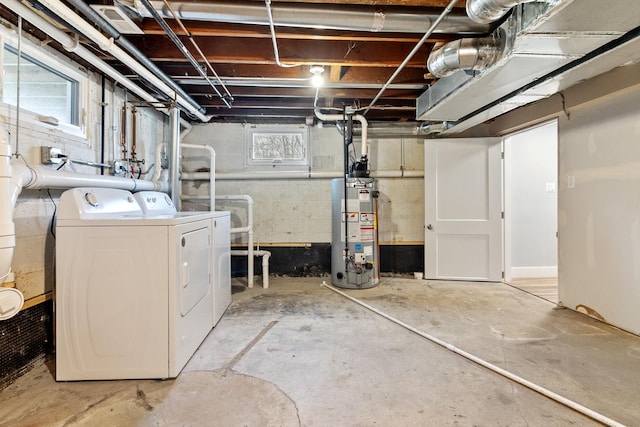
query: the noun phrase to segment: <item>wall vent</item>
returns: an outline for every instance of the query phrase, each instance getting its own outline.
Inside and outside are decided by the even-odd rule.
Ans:
[[[121,34],[144,34],[144,33],[131,18],[124,13],[119,7],[111,5],[91,5],[92,8],[101,15]]]

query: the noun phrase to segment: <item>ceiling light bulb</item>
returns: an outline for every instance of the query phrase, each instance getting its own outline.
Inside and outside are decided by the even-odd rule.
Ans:
[[[316,65],[314,65],[310,67],[310,71],[312,74],[311,80],[311,84],[315,87],[319,87],[323,85],[324,80],[322,76],[324,69],[322,66]]]
[[[323,85],[324,80],[321,74],[314,74],[311,78],[311,83],[313,87],[319,87]]]

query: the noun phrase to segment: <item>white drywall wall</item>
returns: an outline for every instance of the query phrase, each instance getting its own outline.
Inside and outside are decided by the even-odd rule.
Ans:
[[[560,120],[559,233],[560,274],[559,296],[561,303],[573,309],[589,313],[606,321],[635,333],[640,333],[640,311],[638,307],[640,300],[640,102],[640,84],[570,109],[570,118],[564,117]]]

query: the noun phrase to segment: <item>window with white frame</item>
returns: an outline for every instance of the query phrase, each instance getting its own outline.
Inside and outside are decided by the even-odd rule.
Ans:
[[[9,34],[0,34],[2,45],[1,57],[2,67],[2,84],[1,101],[5,108],[20,108],[22,120],[49,126],[54,126],[66,133],[84,137],[85,124],[83,114],[86,110],[86,95],[89,82],[87,75],[64,63],[56,56],[30,43],[26,40],[22,40],[19,57],[16,36]]]
[[[251,166],[308,166],[308,131],[307,127],[292,126],[288,127],[284,126],[276,127],[264,127],[252,126],[245,132],[245,144],[247,148],[248,157],[247,164]]]

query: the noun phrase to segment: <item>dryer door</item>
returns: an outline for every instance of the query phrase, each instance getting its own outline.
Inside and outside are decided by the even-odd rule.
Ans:
[[[203,298],[209,294],[210,286],[211,256],[211,246],[210,229],[207,227],[184,233],[180,236],[179,260],[180,272],[180,313],[184,318]]]

